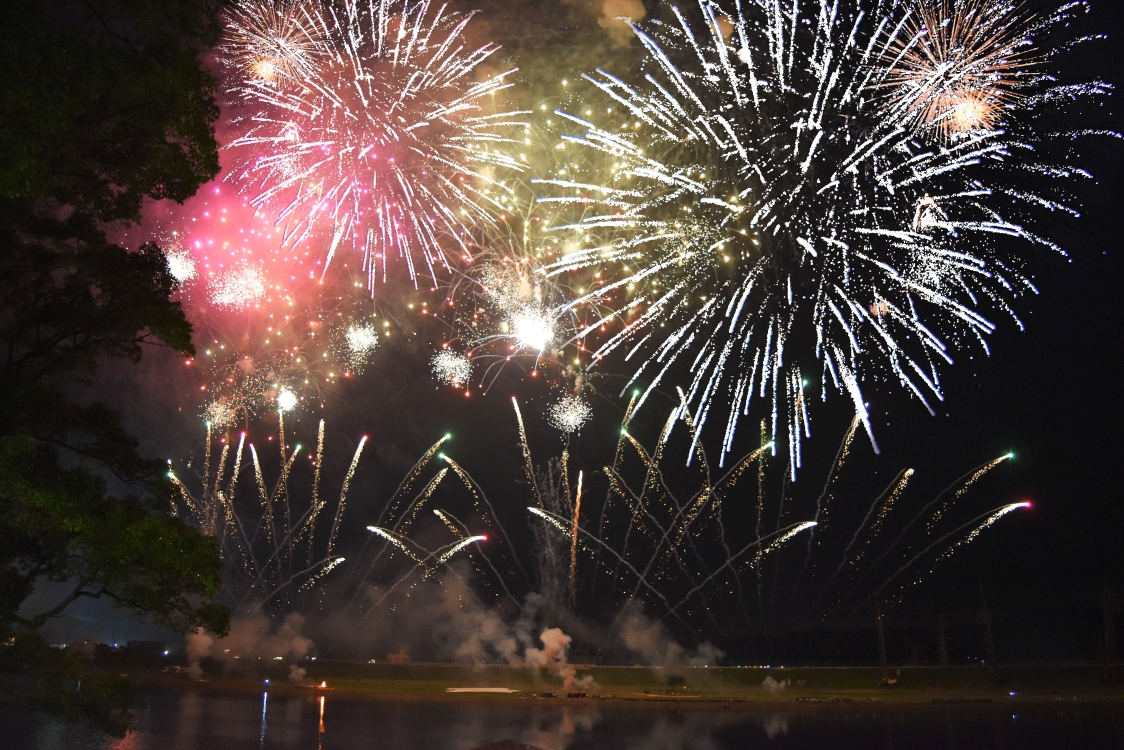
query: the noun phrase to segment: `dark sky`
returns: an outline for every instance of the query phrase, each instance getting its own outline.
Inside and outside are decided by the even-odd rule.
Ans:
[[[1040,252],[1030,259],[1030,269],[1041,294],[1020,308],[1026,332],[1005,321],[989,341],[991,356],[966,357],[944,372],[944,401],[935,417],[897,392],[870,394],[882,456],[874,457],[864,436],[855,440],[855,454],[874,492],[905,466],[917,468],[919,487],[937,490],[973,466],[1010,450],[1017,459],[997,469],[972,499],[984,508],[1029,498],[1034,510],[1006,519],[934,585],[930,599],[973,596],[978,573],[1007,613],[1061,608],[1085,612],[1095,607],[1105,577],[1124,590],[1124,499],[1121,495],[1121,352],[1124,264],[1120,239],[1124,224],[1123,144],[1118,140],[1091,138],[1081,142],[1082,165],[1094,173],[1098,183],[1083,190],[1084,216],[1074,221],[1059,219],[1052,234],[1071,254],[1070,260]],[[519,481],[519,458],[510,395],[517,394],[524,405],[532,446],[538,462],[560,451],[561,441],[540,417],[550,395],[541,384],[512,377],[501,379],[489,395],[470,397],[435,386],[427,371],[428,346],[398,344],[384,346],[376,364],[329,398],[329,465],[338,478],[359,435],[370,434],[372,443],[353,490],[346,544],[359,543],[361,529],[411,462],[445,431],[454,434],[448,451],[476,477],[506,514],[520,514],[527,494]],[[157,356],[127,373],[116,368],[104,378],[151,452],[180,459],[198,450],[200,429],[194,414],[178,411],[179,395],[168,399],[166,391],[180,386],[169,373],[173,358]],[[1095,3],[1090,29],[1111,35],[1070,59],[1067,69],[1075,75],[1122,81],[1124,6],[1108,0]],[[826,408],[817,406],[802,479],[815,494],[851,415],[845,396],[832,395]],[[597,417],[573,447],[588,472],[608,460],[624,403],[606,398],[595,402]],[[648,409],[635,431],[650,445],[672,401]],[[1118,95],[1090,127],[1124,129]],[[492,31],[516,23],[532,3],[513,4],[500,13],[510,20],[492,20]],[[756,438],[744,427],[735,454],[750,450]],[[320,414],[306,414],[299,427],[308,434]]]

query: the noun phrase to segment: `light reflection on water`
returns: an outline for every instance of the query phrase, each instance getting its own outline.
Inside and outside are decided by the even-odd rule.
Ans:
[[[527,701],[469,703],[373,700],[337,695],[230,695],[193,691],[140,693],[135,704],[139,730],[124,740],[110,740],[11,708],[0,708],[1,746],[15,750],[259,750],[298,748],[305,750],[465,750],[508,739],[550,750],[729,750],[751,748],[814,750],[1043,750],[1057,748],[1124,748],[1124,725],[1114,707],[1023,706],[1016,710],[996,704],[929,708],[783,706],[722,709],[716,707],[601,705],[594,703],[572,706]]]

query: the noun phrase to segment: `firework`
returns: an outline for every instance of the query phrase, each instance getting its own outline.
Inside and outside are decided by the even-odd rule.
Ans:
[[[226,400],[220,399],[216,399],[208,404],[203,411],[204,419],[211,429],[217,432],[223,432],[234,424],[238,416],[237,409],[229,404]]]
[[[912,14],[881,55],[881,74],[874,86],[886,93],[888,117],[905,116],[917,130],[928,133],[946,144],[977,132],[996,130],[1005,112],[1019,101],[1022,89],[1028,87],[1035,65],[1032,48],[1027,37],[1027,22],[1014,4],[1005,0],[933,0],[917,3]]]
[[[568,434],[579,431],[589,420],[592,415],[592,410],[589,404],[578,396],[570,395],[565,395],[548,409],[548,419],[551,425],[564,433]]]
[[[319,31],[308,14],[293,0],[243,0],[229,14],[224,49],[229,59],[246,79],[272,84],[291,83],[300,68],[308,65],[319,46]]]
[[[169,272],[180,285],[185,284],[198,276],[197,265],[189,250],[184,248],[177,233],[174,233],[166,243],[165,254]]]
[[[278,410],[282,412],[292,411],[299,403],[299,397],[291,390],[287,388],[282,388],[277,392],[276,401]]]
[[[342,361],[346,363],[351,372],[356,373],[361,372],[379,346],[380,341],[379,336],[374,326],[369,323],[354,323],[344,329],[338,329],[337,337],[340,343],[337,347],[340,352]]]
[[[244,261],[230,269],[217,274],[209,281],[210,302],[216,307],[234,309],[245,308],[263,299],[267,292],[267,284],[261,266]]]
[[[465,387],[472,377],[472,361],[465,355],[446,349],[438,352],[432,357],[431,365],[434,376],[442,382],[458,388]]]
[[[857,419],[845,435],[822,492],[816,498],[791,496],[789,487],[777,498],[769,498],[763,489],[764,469],[759,475],[758,516],[769,519],[762,524],[731,526],[726,518],[728,500],[749,495],[739,484],[770,454],[768,442],[737,460],[725,473],[712,477],[704,448],[698,443],[693,449],[699,464],[697,487],[685,497],[665,481],[671,473],[662,464],[675,423],[691,428],[691,415],[675,409],[649,452],[625,428],[612,464],[601,469],[609,484],[599,508],[583,497],[581,472],[577,500],[569,496],[568,453],[531,475],[536,503],[528,509],[547,533],[536,534],[535,550],[540,576],[538,592],[559,598],[565,590],[585,593],[585,601],[569,597],[572,606],[594,612],[616,611],[623,602],[640,599],[649,608],[694,630],[706,627],[736,632],[763,619],[784,627],[865,616],[863,608],[879,595],[898,602],[924,575],[906,581],[908,574],[931,569],[1012,511],[1029,507],[1029,503],[1010,504],[976,517],[978,507],[968,510],[970,520],[948,517],[952,510],[940,502],[949,492],[961,497],[999,462],[991,461],[965,474],[936,498],[919,504],[908,502],[906,489],[914,470],[905,469],[864,509],[850,502],[832,509],[844,478]],[[808,542],[798,555],[790,551],[800,538]],[[685,477],[683,469],[674,472],[677,486]]]
[[[177,474],[169,460],[168,475],[179,491],[185,514],[176,503],[172,511],[198,526],[203,532],[215,538],[226,566],[224,591],[235,608],[254,602],[263,606],[296,592],[311,589],[345,560],[331,551],[346,501],[348,486],[364,442],[360,443],[339,496],[333,525],[325,543],[320,542],[318,519],[326,503],[319,499],[319,462],[323,457],[325,424],[320,422],[316,455],[317,462],[308,503],[300,503],[300,493],[291,480],[301,445],[294,446],[291,452],[286,451],[284,422],[279,422],[278,441],[280,463],[277,480],[272,487],[268,485],[255,447],[242,432],[232,456],[230,426],[208,423],[202,470],[197,477],[201,492],[192,493]],[[251,456],[255,500],[247,504],[238,498],[238,480],[248,468],[242,459],[247,445]],[[216,443],[221,445],[217,462],[212,459]],[[212,404],[208,414],[228,407]],[[247,507],[256,509],[248,514]]]
[[[489,44],[470,51],[462,35],[469,18],[423,1],[381,0],[371,3],[344,0],[337,5],[258,2],[233,15],[226,56],[240,69],[256,57],[257,29],[284,16],[301,45],[269,44],[269,71],[285,72],[283,87],[258,74],[240,77],[234,93],[244,101],[243,134],[231,144],[244,161],[229,177],[255,192],[251,202],[256,207],[268,207],[282,228],[282,246],[292,248],[313,235],[326,240],[325,272],[340,247],[362,250],[368,285],[386,277],[387,264],[395,257],[403,258],[415,283],[419,274],[434,277],[470,254],[464,239],[473,223],[493,221],[486,208],[503,188],[482,172],[500,168],[520,169],[518,163],[497,149],[517,113],[496,110],[493,95],[509,86],[504,81],[511,70],[480,81],[480,68],[499,48]]]
[[[1039,21],[1028,21],[1005,4],[964,1],[938,6],[926,18],[969,13],[948,27],[926,21],[901,5],[849,0],[838,6],[770,0],[741,4],[734,17],[701,0],[690,18],[672,7],[668,21],[632,27],[646,54],[644,80],[629,84],[602,70],[585,78],[615,107],[611,116],[556,112],[585,133],[565,140],[616,166],[538,180],[545,202],[583,206],[584,216],[555,230],[580,228],[616,234],[599,245],[575,250],[545,265],[548,278],[594,273],[602,282],[564,305],[558,314],[592,303],[611,310],[578,333],[575,340],[592,342],[594,365],[623,347],[635,366],[632,380],[643,384],[638,409],[658,387],[679,382],[699,433],[711,419],[722,419],[723,456],[732,449],[738,423],[760,401],[769,413],[769,434],[786,437],[792,473],[801,465],[800,440],[810,435],[809,390],[845,392],[874,444],[867,394],[878,382],[897,383],[933,413],[931,401],[943,399],[939,371],[961,347],[986,346],[998,314],[1017,318],[1013,302],[1036,290],[1020,267],[1020,243],[1061,250],[1037,230],[1057,212],[1078,213],[1065,202],[1064,182],[1088,173],[1050,161],[1051,134],[1036,131],[1036,117],[1066,103],[1107,94],[1106,84],[1061,85],[1048,74],[1023,78],[1021,50],[1085,6],[1073,5]],[[921,104],[938,103],[953,84],[968,86],[966,96],[989,107],[1004,103],[1003,129],[972,125],[945,149],[927,145]],[[903,94],[908,53],[923,57],[937,45],[958,62],[960,74],[945,70],[920,93]],[[984,117],[966,101],[955,116],[933,115],[939,124]],[[954,32],[971,50],[947,47]],[[1045,65],[1050,56],[1039,50],[1036,65]],[[907,54],[887,59],[895,44]]]

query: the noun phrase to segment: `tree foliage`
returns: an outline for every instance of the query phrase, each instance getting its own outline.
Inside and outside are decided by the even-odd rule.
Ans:
[[[0,650],[3,664],[35,673],[39,689],[26,697],[31,704],[70,720],[83,718],[118,736],[128,730],[129,687],[121,681],[91,674],[82,659],[46,648],[35,630],[82,598],[103,598],[134,615],[183,633],[200,627],[226,633],[229,613],[212,601],[220,586],[221,562],[213,541],[168,513],[173,490],[160,463],[143,457],[115,411],[78,394],[108,358],[137,362],[147,346],[161,345],[192,354],[191,329],[178,303],[169,299],[175,289],[162,250],[152,242],[130,250],[107,241],[107,227],[139,220],[145,199],[186,199],[217,173],[215,79],[201,59],[221,31],[219,0],[16,0],[6,5],[0,32],[0,348],[0,578],[0,636],[16,646]],[[37,610],[30,607],[34,590],[46,581],[62,586],[68,593]]]

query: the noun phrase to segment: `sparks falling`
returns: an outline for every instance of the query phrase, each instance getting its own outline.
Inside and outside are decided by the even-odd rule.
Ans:
[[[544,202],[582,205],[585,215],[558,231],[580,227],[616,236],[602,244],[569,253],[544,268],[551,277],[597,269],[606,282],[567,303],[567,308],[612,301],[615,311],[577,334],[581,340],[618,315],[627,321],[593,348],[594,365],[623,348],[643,389],[637,408],[659,387],[680,383],[699,432],[711,420],[722,420],[723,454],[732,448],[738,421],[761,401],[773,438],[786,437],[793,474],[801,464],[800,440],[810,435],[809,388],[846,393],[877,451],[867,400],[879,382],[898,383],[933,413],[932,402],[943,400],[939,369],[975,343],[985,352],[998,314],[1020,323],[1012,304],[1035,291],[1019,260],[1033,246],[1063,252],[1042,234],[1055,213],[1077,214],[1065,186],[1089,174],[1052,157],[1052,145],[1071,136],[1038,131],[1039,116],[1110,93],[1104,82],[1062,86],[1047,70],[1052,54],[1037,41],[1085,8],[1077,3],[1040,19],[1029,19],[1010,3],[985,0],[927,0],[921,15],[907,5],[858,0],[794,4],[776,0],[740,4],[732,16],[708,0],[685,12],[673,7],[669,21],[631,25],[645,53],[643,82],[631,86],[603,69],[584,77],[618,115],[610,117],[555,112],[580,132],[564,141],[616,162],[612,171],[538,180]],[[957,136],[946,146],[932,145],[932,129]]]

